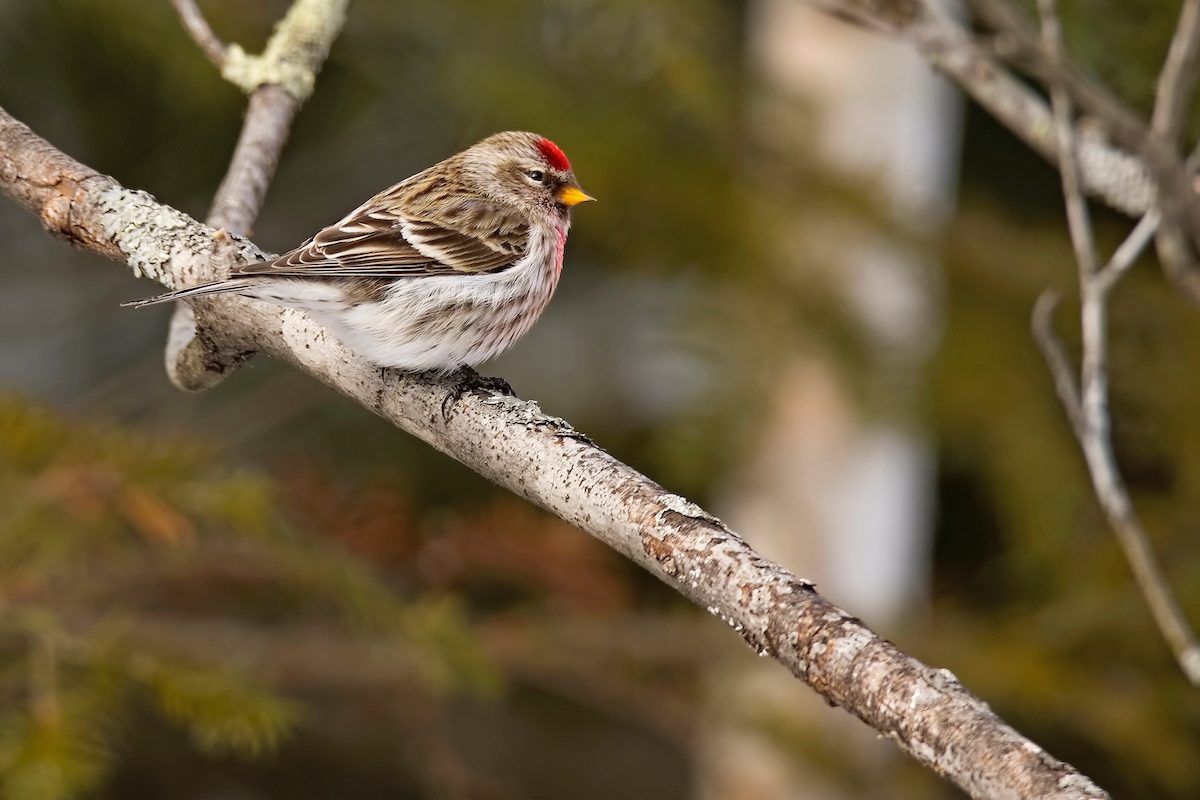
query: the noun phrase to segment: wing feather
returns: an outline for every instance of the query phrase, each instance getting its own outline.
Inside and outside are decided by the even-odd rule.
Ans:
[[[233,274],[287,277],[329,277],[403,278],[453,274],[478,274],[498,272],[510,268],[525,254],[530,226],[493,207],[488,208],[488,218],[497,222],[484,236],[473,235],[428,219],[413,219],[394,209],[403,203],[380,205],[381,195],[358,209],[339,222],[322,230],[300,246],[272,261],[246,265],[235,270]],[[479,206],[482,201],[470,199],[472,206]]]

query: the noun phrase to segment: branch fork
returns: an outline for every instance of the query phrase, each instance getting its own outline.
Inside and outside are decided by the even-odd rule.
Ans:
[[[1051,371],[1057,391],[1084,456],[1099,503],[1123,551],[1153,617],[1185,677],[1195,686],[1200,686],[1200,643],[1176,600],[1133,505],[1112,449],[1107,369],[1107,303],[1110,292],[1136,261],[1161,219],[1158,210],[1148,212],[1103,267],[1098,264],[1095,241],[1078,173],[1075,133],[1070,100],[1063,84],[1052,84],[1051,93],[1060,152],[1064,154],[1060,166],[1070,234],[1076,258],[1081,299],[1080,322],[1083,350],[1077,383],[1064,347],[1053,331],[1052,317],[1058,302],[1057,292],[1045,291],[1035,305],[1032,324],[1034,335]],[[1159,101],[1154,113],[1155,127],[1167,131],[1174,130],[1183,106],[1176,83],[1184,79],[1173,67],[1179,47],[1173,44],[1160,84]],[[1062,42],[1056,0],[1039,0],[1043,46],[1052,59],[1062,61]],[[1195,2],[1189,0],[1175,38],[1195,35]],[[1162,111],[1164,104],[1170,106],[1169,113]]]
[[[193,0],[172,0],[186,29],[224,78],[249,95],[249,104],[243,128],[228,170],[214,198],[208,221],[211,226],[239,235],[248,235],[261,208],[297,111],[312,92],[315,79],[343,25],[349,0],[295,0],[278,25],[261,55],[248,55],[239,45],[225,45],[212,30]],[[178,302],[169,326],[164,358],[166,371],[173,384],[184,391],[199,391],[216,385],[252,356],[253,352],[226,342],[220,329],[205,329],[204,313],[195,313],[207,303]]]
[[[1200,63],[1200,0],[1185,0],[1158,83],[1155,108],[1148,125],[1106,89],[1085,77],[1064,55],[1055,0],[1038,0],[1040,36],[1008,0],[965,0],[965,5],[991,29],[982,39],[941,9],[940,0],[806,0],[809,4],[871,30],[910,43],[933,68],[942,72],[1028,145],[1059,168],[1078,272],[1084,352],[1078,378],[1051,325],[1058,294],[1045,292],[1034,308],[1033,330],[1086,461],[1099,500],[1159,628],[1189,682],[1200,687],[1200,645],[1174,597],[1137,518],[1113,455],[1109,429],[1107,358],[1107,296],[1153,240],[1168,279],[1190,300],[1200,305],[1200,272],[1195,263],[1200,237],[1200,144],[1185,162],[1179,149]],[[1106,265],[1100,266],[1087,209],[1087,195],[1140,220]],[[1026,70],[1050,94],[1050,103],[1006,68],[1002,60]],[[1077,105],[1090,116],[1077,120],[1071,105]]]

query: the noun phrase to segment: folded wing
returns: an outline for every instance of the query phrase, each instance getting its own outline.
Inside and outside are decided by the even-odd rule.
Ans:
[[[481,198],[459,198],[442,210],[452,222],[444,223],[399,211],[404,203],[388,203],[387,192],[360,207],[338,223],[324,229],[297,248],[273,260],[247,264],[234,268],[226,279],[185,288],[122,305],[139,307],[193,297],[247,290],[265,278],[365,278],[387,280],[442,275],[479,275],[500,272],[517,265],[528,249],[529,224]]]
[[[510,268],[526,253],[529,226],[523,224],[499,226],[482,236],[472,235],[428,219],[412,219],[367,205],[336,224],[326,228],[297,248],[272,261],[245,265],[234,270],[230,276],[407,278],[433,275],[493,273]]]

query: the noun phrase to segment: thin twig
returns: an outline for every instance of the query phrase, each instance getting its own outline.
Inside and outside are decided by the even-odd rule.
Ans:
[[[1136,262],[1145,249],[1158,233],[1162,218],[1157,208],[1153,208],[1143,215],[1135,227],[1114,253],[1105,268],[1101,270],[1100,279],[1106,290],[1111,290],[1116,284]],[[1200,144],[1196,145],[1185,164],[1189,174],[1195,175],[1200,168]]]
[[[1051,111],[1039,93],[1005,67],[974,34],[932,0],[919,0],[904,4],[882,0],[803,0],[806,4],[858,26],[909,43],[934,68],[961,87],[976,102],[1044,158],[1057,165],[1058,157]],[[1089,128],[1079,132],[1080,164],[1086,192],[1129,216],[1142,216],[1154,206],[1157,193],[1153,175],[1142,157],[1113,145],[1101,131]]]
[[[1050,370],[1058,396],[1066,412],[1073,431],[1077,437],[1082,438],[1085,426],[1078,390],[1070,361],[1065,349],[1053,330],[1053,316],[1060,300],[1057,290],[1047,289],[1040,294],[1034,306],[1031,323],[1033,335],[1042,352]]]
[[[1070,99],[1060,83],[1050,87],[1060,159],[1060,173],[1065,201],[1070,236],[1080,275],[1079,279],[1084,296],[1081,319],[1084,340],[1091,345],[1084,348],[1081,370],[1080,390],[1083,418],[1088,427],[1107,437],[1106,319],[1106,310],[1099,282],[1094,280],[1099,268],[1090,218],[1079,180],[1074,126]],[[1042,45],[1053,60],[1063,61],[1062,38],[1056,0],[1038,0],[1038,7],[1042,20]],[[1101,296],[1088,298],[1098,290]]]
[[[1061,36],[1047,36],[1047,21],[1042,0],[1038,2],[1041,30],[1035,30],[1027,16],[1010,0],[967,0],[967,5],[975,16],[998,35],[1004,46],[994,51],[1005,56],[1007,61],[1033,75],[1052,92],[1056,87],[1067,94],[1075,105],[1105,128],[1116,141],[1151,164],[1165,155],[1161,150],[1149,151],[1154,145],[1147,123],[1129,104],[1081,70],[1063,54],[1061,45],[1053,45],[1054,40],[1061,42]],[[1050,26],[1061,31],[1061,24],[1050,20]]]
[[[212,63],[219,69],[223,68],[225,62],[228,49],[224,42],[212,30],[203,14],[196,5],[195,0],[171,0],[186,30],[193,40],[201,49]]]
[[[1195,84],[1197,61],[1200,56],[1200,0],[1185,0],[1174,35],[1156,85],[1156,99],[1152,115],[1152,131],[1171,147],[1178,147],[1183,130],[1192,90]],[[1156,247],[1164,273],[1180,289],[1195,302],[1200,302],[1200,273],[1197,269],[1194,248],[1173,218],[1169,217],[1156,234]],[[1188,163],[1196,162],[1200,149],[1199,145]]]
[[[1136,262],[1149,244],[1153,240],[1162,218],[1157,209],[1147,212],[1113,254],[1106,265],[1097,276],[1098,281],[1106,292],[1112,289]]]
[[[1098,266],[1090,219],[1079,179],[1078,156],[1076,150],[1075,133],[1070,100],[1064,87],[1058,82],[1050,87],[1052,109],[1054,117],[1057,143],[1060,155],[1059,165],[1072,244],[1079,267],[1083,274],[1090,277],[1097,271]],[[1061,27],[1058,19],[1055,0],[1038,0],[1038,7],[1043,19],[1042,44],[1054,61],[1062,61]]]
[[[1107,348],[1107,298],[1110,288],[1135,259],[1153,225],[1144,218],[1101,271],[1097,266],[1094,240],[1075,164],[1075,132],[1068,95],[1060,83],[1050,86],[1060,149],[1060,170],[1071,238],[1077,261],[1081,300],[1082,359],[1079,388],[1075,388],[1065,351],[1053,333],[1051,319],[1057,299],[1053,294],[1043,294],[1034,309],[1033,327],[1082,450],[1100,504],[1116,536],[1155,621],[1190,683],[1200,687],[1200,645],[1175,599],[1132,504],[1112,449],[1108,403]],[[1054,60],[1062,61],[1062,42],[1056,0],[1038,0],[1044,49]]]
[[[1034,308],[1032,323],[1035,338],[1046,360],[1060,398],[1082,449],[1097,498],[1131,568],[1138,586],[1164,639],[1168,644],[1184,674],[1193,685],[1200,685],[1200,646],[1172,592],[1126,490],[1109,441],[1102,439],[1090,430],[1079,406],[1078,395],[1065,349],[1053,332],[1052,318],[1058,299],[1056,293],[1049,289],[1041,295]]]
[[[1192,186],[1193,168],[1185,168],[1172,148],[1122,102],[1070,64],[1049,57],[1028,22],[1006,0],[964,0],[969,9],[999,36],[1004,48],[991,48],[931,0],[896,3],[885,0],[802,0],[809,5],[870,30],[909,42],[932,67],[942,72],[1010,130],[1051,163],[1059,163],[1052,113],[1037,92],[1017,77],[995,57],[1002,50],[1006,60],[1014,61],[1049,86],[1060,80],[1079,106],[1100,123],[1076,131],[1080,176],[1085,192],[1124,213],[1140,217],[1157,207],[1160,217],[1178,222],[1165,227],[1157,243],[1163,265],[1176,287],[1191,301],[1200,305],[1200,270],[1186,268],[1193,262],[1193,240],[1200,248],[1200,203]]]
[[[1157,241],[1159,258],[1168,274],[1188,296],[1195,295],[1200,286],[1186,286],[1189,274],[1195,282],[1194,271],[1184,270],[1187,274],[1180,276],[1178,266],[1172,259],[1178,253],[1186,262],[1186,244],[1177,230],[1173,235],[1164,235],[1160,228],[1163,216],[1156,207],[1144,214],[1135,227],[1114,253],[1098,278],[1106,291],[1110,291],[1135,263],[1151,241]],[[1200,145],[1196,146],[1186,162],[1189,173],[1195,175],[1200,166]]]
[[[1200,59],[1200,0],[1185,0],[1167,56],[1159,76],[1156,88],[1156,99],[1151,122],[1152,131],[1173,146],[1177,146],[1185,122],[1191,94],[1197,75],[1197,66]]]
[[[1194,267],[1194,252],[1200,245],[1200,201],[1192,187],[1191,172],[1180,158],[1177,142],[1162,135],[1110,91],[1084,74],[1058,50],[1052,50],[1045,36],[1036,37],[1022,13],[1007,0],[968,0],[971,9],[987,24],[1004,36],[1012,61],[1030,72],[1053,92],[1061,89],[1121,146],[1141,157],[1157,184],[1155,205],[1163,219],[1155,240],[1165,272],[1189,300],[1200,305],[1200,275]],[[1154,113],[1161,128],[1183,126],[1178,116],[1186,111],[1186,97],[1193,82],[1198,19],[1192,11],[1185,7],[1159,82],[1160,97]]]

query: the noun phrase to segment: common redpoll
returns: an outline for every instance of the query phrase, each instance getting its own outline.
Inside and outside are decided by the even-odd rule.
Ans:
[[[130,304],[138,306],[228,292],[306,311],[354,351],[380,366],[412,370],[450,370],[483,362],[508,348],[531,328],[548,304],[560,279],[571,206],[593,199],[580,189],[565,153],[549,139],[529,132],[503,131],[379,193],[339,221],[277,259],[237,266],[226,279],[182,289]]]

